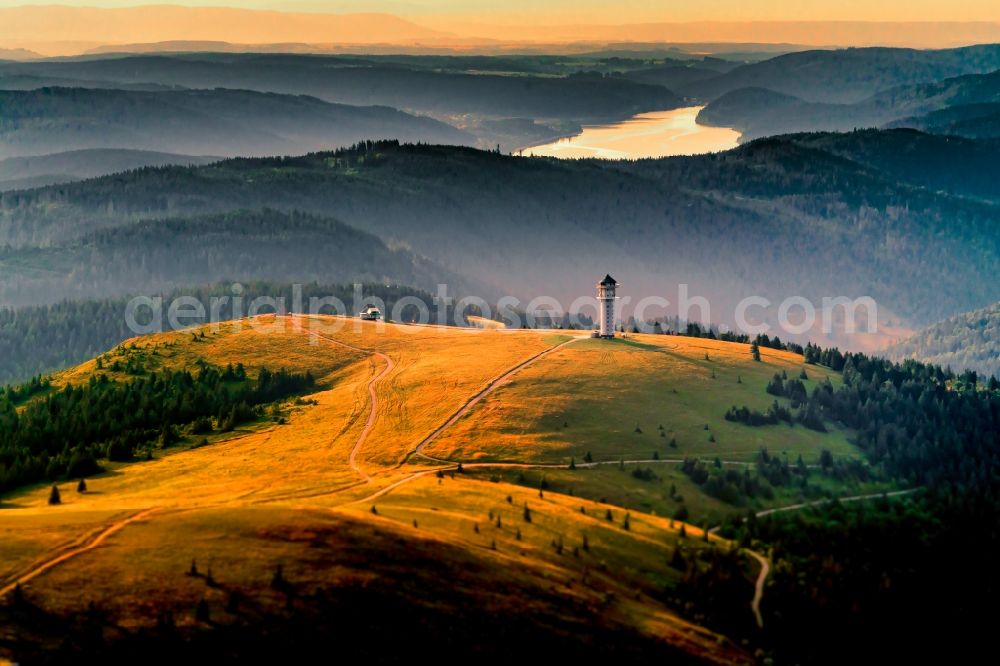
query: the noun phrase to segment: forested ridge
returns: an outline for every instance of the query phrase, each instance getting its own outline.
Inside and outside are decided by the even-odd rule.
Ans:
[[[77,149],[122,148],[201,155],[261,155],[299,153],[326,146],[345,146],[367,137],[462,144],[471,144],[474,137],[445,123],[382,106],[352,106],[328,103],[312,97],[227,89],[189,90],[167,88],[156,90],[123,90],[57,87],[44,87],[33,90],[0,90],[0,157],[29,156]]]
[[[30,306],[13,309],[0,307],[0,385],[23,381],[37,375],[64,368],[94,357],[136,334],[127,327],[126,315],[129,297],[109,299],[64,301],[49,305]],[[209,305],[213,297],[231,297],[219,309],[220,319],[225,320],[233,318],[232,283],[219,283],[214,285],[148,293],[143,296],[162,298],[161,320],[166,330],[171,328],[166,310],[172,300],[181,296],[192,296],[205,306],[206,317],[183,320],[184,327],[207,322]],[[429,294],[409,287],[367,283],[361,286],[361,293],[366,297],[375,297],[384,301],[390,315],[400,298],[419,297],[430,309],[433,319],[437,321],[437,306]],[[292,310],[294,304],[292,284],[249,281],[241,283],[243,303],[247,306],[258,297],[283,298],[287,309]],[[308,309],[310,298],[336,297],[348,307],[360,309],[364,304],[354,304],[354,285],[329,285],[312,282],[302,284],[301,291],[304,308]],[[137,314],[138,323],[147,325],[152,314],[141,309]],[[321,312],[333,314],[327,307]],[[246,316],[245,308],[238,316]]]
[[[744,139],[802,131],[849,131],[854,128],[893,126],[930,128],[918,119],[925,114],[947,112],[952,109],[964,116],[970,106],[1000,102],[1000,52],[995,45],[989,45],[992,62],[984,69],[969,71],[957,76],[944,76],[914,81],[907,85],[885,86],[875,89],[862,99],[830,101],[826,90],[818,90],[808,85],[782,86],[780,78],[731,89],[712,100],[699,114],[699,120],[707,124],[734,127],[742,132]],[[843,94],[843,88],[830,91],[833,95]],[[981,129],[972,136],[988,136]]]
[[[1000,549],[1000,381],[981,379],[975,372],[954,373],[912,360],[901,364],[860,354],[823,352],[811,347],[812,359],[842,371],[843,387],[818,386],[805,398],[777,376],[767,390],[797,402],[801,414],[813,414],[818,427],[831,422],[850,429],[872,470],[919,492],[905,499],[847,506],[836,503],[794,514],[736,519],[722,529],[726,535],[759,549],[770,549],[774,573],[768,586],[765,606],[765,640],[782,660],[812,663],[843,663],[863,644],[870,659],[956,658],[983,650],[989,618],[982,610],[994,603],[998,592],[995,565]],[[700,571],[691,582],[694,590],[711,588],[716,577],[727,581],[730,572],[723,562]],[[953,636],[960,642],[913,640],[913,635]],[[851,636],[851,641],[830,643],[829,636]],[[788,427],[749,422],[756,427]]]
[[[73,242],[54,246],[0,250],[0,275],[8,278],[0,286],[0,302],[18,305],[46,302],[53,293],[64,299],[90,298],[156,292],[223,281],[280,280],[329,283],[350,281],[410,285],[431,289],[441,280],[457,287],[469,284],[432,262],[401,247],[391,249],[378,238],[329,218],[300,213],[264,209],[165,219],[151,219],[87,233]]]
[[[911,132],[867,135],[879,153],[860,151],[858,137],[829,135],[770,138],[718,155],[611,163],[516,158],[464,148],[369,143],[347,150],[290,158],[235,159],[199,168],[149,168],[79,183],[0,195],[0,239],[21,250],[73,243],[98,229],[134,224],[136,219],[164,219],[268,207],[330,216],[393,243],[401,243],[453,273],[488,285],[495,292],[534,297],[544,284],[548,295],[574,298],[590,287],[594,265],[628,266],[628,288],[644,295],[684,282],[726,313],[743,296],[757,294],[775,301],[794,293],[815,300],[832,295],[873,296],[882,308],[910,324],[925,324],[1000,298],[996,281],[977,279],[1000,264],[997,185],[981,177],[955,193],[940,192],[944,178],[919,169],[885,155],[905,148],[952,163],[990,164],[990,155],[964,144],[936,149],[938,138]],[[615,225],[615,235],[605,234],[609,222]],[[731,325],[722,314],[710,318]]]
[[[891,359],[901,361],[911,358],[953,369],[958,372],[972,369],[986,376],[1000,377],[1000,302],[988,307],[961,314],[931,326],[887,348],[884,353]]]
[[[108,370],[134,377],[116,382],[100,371],[84,385],[59,388],[36,384],[47,393],[28,401],[23,410],[16,409],[26,392],[12,387],[0,394],[0,492],[37,481],[85,477],[100,471],[99,460],[130,461],[141,451],[148,459],[154,448],[164,449],[179,441],[181,426],[191,436],[202,436],[216,429],[224,431],[263,415],[258,406],[305,391],[315,385],[312,375],[260,369],[255,379],[249,378],[242,364],[221,369],[202,363],[197,370],[145,370],[141,356],[128,349],[119,349],[107,355]]]

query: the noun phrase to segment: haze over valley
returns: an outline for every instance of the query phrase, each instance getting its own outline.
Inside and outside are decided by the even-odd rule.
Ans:
[[[1000,483],[1000,13],[986,0],[841,3],[548,0],[321,0],[247,0],[234,7],[70,0],[63,6],[0,1],[0,663],[294,663],[319,658],[380,663],[431,661],[731,664],[970,662],[993,649]]]

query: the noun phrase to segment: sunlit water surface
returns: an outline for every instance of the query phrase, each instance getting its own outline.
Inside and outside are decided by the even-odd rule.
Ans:
[[[701,154],[728,150],[737,147],[740,133],[730,128],[711,127],[697,124],[696,118],[702,107],[686,107],[677,109],[640,114],[621,122],[605,125],[585,126],[581,134],[549,143],[524,149],[517,153],[524,156],[544,156],[569,159],[583,158],[632,159]]]

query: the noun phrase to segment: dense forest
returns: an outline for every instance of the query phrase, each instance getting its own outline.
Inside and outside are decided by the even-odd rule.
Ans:
[[[352,149],[293,158],[236,159],[202,167],[149,168],[83,182],[0,195],[0,240],[21,252],[45,254],[47,245],[70,246],[100,229],[132,225],[138,219],[166,219],[267,207],[285,211],[299,210],[332,217],[424,256],[453,273],[488,284],[492,292],[531,298],[542,292],[569,301],[590,291],[596,266],[628,266],[624,281],[632,294],[662,294],[667,285],[690,284],[690,293],[707,296],[714,307],[709,319],[730,326],[736,302],[747,295],[761,295],[775,302],[794,294],[818,302],[824,296],[872,296],[887,315],[920,326],[1000,298],[1000,285],[978,277],[991,272],[1000,261],[996,184],[974,179],[968,197],[939,192],[940,177],[925,174],[968,159],[987,168],[990,155],[965,144],[936,150],[940,138],[911,132],[867,137],[877,150],[895,153],[904,147],[938,161],[922,172],[892,158],[857,150],[857,137],[785,137],[762,140],[725,154],[631,162],[577,162],[518,158],[463,148],[367,143]],[[2,262],[0,271],[15,271],[26,259]],[[613,237],[604,233],[609,222],[616,224]]]
[[[121,348],[111,355],[109,369],[136,377],[119,383],[100,372],[82,386],[69,385],[58,389],[37,381],[24,388],[11,387],[0,393],[0,493],[31,482],[85,477],[100,471],[98,460],[129,461],[141,453],[148,458],[154,448],[168,448],[180,439],[179,427],[194,436],[203,436],[216,429],[224,431],[263,415],[258,406],[304,392],[315,384],[312,375],[260,369],[256,379],[250,379],[242,365],[220,369],[203,364],[193,373],[187,370],[146,372],[141,359]],[[43,393],[20,410],[16,408],[31,392]]]
[[[388,284],[410,284],[432,290],[440,280],[457,289],[469,284],[432,262],[402,248],[390,249],[378,238],[328,218],[265,209],[257,211],[240,210],[221,214],[147,221],[88,233],[69,244],[42,248],[0,250],[0,302],[16,305],[45,303],[55,295],[66,300],[156,292],[220,281],[278,280],[329,283],[353,281]]]
[[[36,375],[67,367],[94,357],[135,335],[127,326],[125,313],[130,299],[124,298],[66,301],[54,304],[7,309],[0,308],[0,386],[26,380]],[[439,308],[428,293],[406,287],[367,283],[360,286],[363,296],[381,299],[391,314],[401,298],[416,297],[426,303],[435,322]],[[192,296],[207,305],[213,297],[233,296],[232,284],[219,284],[209,286],[185,288],[160,293],[163,305],[160,318],[166,331],[172,329],[165,311],[172,300],[181,296]],[[361,309],[365,303],[355,303],[354,286],[307,283],[301,286],[303,305],[308,312],[310,298],[335,297],[345,304],[350,314]],[[294,297],[292,284],[252,281],[241,283],[243,303],[247,306],[258,297],[284,298],[288,311],[294,311]],[[233,319],[233,302],[230,298],[219,310],[220,320]],[[207,321],[207,316],[201,319],[194,318],[184,322],[185,327]],[[146,324],[150,321],[139,313],[139,323]],[[320,312],[333,314],[327,307]],[[239,315],[245,317],[245,309]]]
[[[980,102],[951,106],[919,116],[907,118],[890,123],[890,126],[908,127],[941,135],[958,136],[979,139],[1000,137],[1000,102]]]
[[[891,359],[898,361],[915,359],[952,369],[957,372],[973,370],[987,377],[991,376],[1000,378],[1000,302],[988,307],[955,316],[925,329],[885,350],[885,354]]]
[[[811,346],[806,351],[806,361],[821,362],[843,372],[843,387],[818,386],[806,397],[779,376],[767,389],[798,403],[800,418],[815,418],[814,428],[833,422],[849,429],[873,470],[920,492],[905,499],[847,506],[835,503],[795,514],[736,519],[724,527],[723,533],[757,549],[769,549],[774,566],[765,604],[765,641],[782,661],[810,663],[844,663],[864,644],[866,658],[909,661],[961,656],[982,648],[989,620],[981,610],[994,602],[998,590],[994,564],[1000,553],[1000,476],[1000,381],[983,381],[972,371],[959,375],[911,360],[901,364],[857,354],[821,351]],[[724,562],[701,571],[690,584],[710,590],[717,579],[728,580],[732,574]],[[912,636],[949,636],[952,640],[919,641]],[[948,654],[927,653],[929,643],[948,650]],[[831,636],[851,637],[842,641],[830,641]]]
[[[391,138],[415,142],[471,144],[473,137],[449,125],[432,119],[410,115],[392,108],[333,104],[312,97],[268,94],[245,90],[115,90],[80,88],[49,87],[32,90],[0,90],[0,157],[27,156],[82,149],[122,148],[202,155],[262,155],[300,153],[323,147],[345,146],[365,138]]]
[[[0,190],[26,189],[96,177],[148,166],[207,164],[216,158],[122,149],[96,149],[63,152],[41,156],[0,159]]]
[[[302,56],[283,54],[208,54],[144,55],[114,58],[67,60],[61,62],[7,63],[0,64],[0,76],[27,75],[65,80],[101,81],[119,85],[156,84],[194,88],[223,88],[256,90],[296,95],[310,95],[329,102],[356,105],[380,105],[426,113],[450,115],[471,114],[511,117],[596,119],[628,116],[644,111],[678,107],[682,99],[663,87],[631,81],[619,76],[608,76],[590,63],[571,62],[561,66],[556,57],[545,63],[536,58],[525,61],[515,58],[449,60],[443,67],[441,58],[400,57]]]
[[[930,83],[964,75],[988,73],[1000,69],[1000,46],[992,43],[967,47],[933,50],[876,47],[826,50],[809,50],[786,54],[734,69],[720,76],[697,82],[681,90],[684,94],[704,100],[715,99],[728,92],[750,88],[763,88],[809,101],[832,104],[849,104],[861,102],[883,91]]]
[[[699,114],[699,121],[706,124],[738,128],[746,139],[800,131],[847,131],[861,127],[916,127],[949,131],[948,123],[926,122],[919,119],[926,114],[935,113],[967,118],[970,107],[1000,103],[1000,64],[992,72],[966,75],[930,82],[924,82],[883,90],[863,100],[848,104],[823,102],[813,98],[805,99],[763,86],[732,90],[712,101]],[[985,131],[989,124],[974,123],[973,137],[996,136]]]

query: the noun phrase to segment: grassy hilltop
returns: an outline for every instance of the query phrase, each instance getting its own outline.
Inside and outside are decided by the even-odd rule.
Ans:
[[[703,531],[726,516],[823,495],[875,488],[874,483],[846,483],[816,469],[825,449],[839,463],[860,458],[841,429],[822,432],[785,424],[753,427],[723,419],[731,405],[765,411],[775,400],[764,388],[776,372],[799,378],[803,357],[767,348],[756,363],[747,345],[673,336],[633,335],[626,340],[596,341],[574,331],[480,330],[363,323],[342,318],[273,317],[139,338],[54,377],[53,385],[20,407],[101,375],[119,383],[169,370],[242,363],[251,379],[263,369],[310,372],[317,382],[307,395],[281,399],[226,433],[214,420],[205,434],[179,427],[179,441],[130,462],[110,462],[77,493],[75,478],[58,483],[62,503],[51,506],[49,483],[13,491],[0,501],[0,588],[39,609],[64,619],[86,611],[92,601],[106,624],[105,636],[146,630],[165,642],[164,623],[192,638],[237,633],[266,620],[276,628],[303,616],[321,628],[333,613],[348,612],[359,635],[371,638],[381,622],[394,626],[392,611],[363,621],[336,604],[369,589],[368,602],[425,609],[424,635],[457,644],[509,646],[488,631],[488,616],[468,611],[466,636],[447,630],[465,604],[506,616],[526,612],[531,624],[511,624],[513,635],[554,648],[572,636],[575,649],[626,655],[634,650],[719,662],[747,661],[742,648],[697,625],[701,610],[683,597],[696,584],[689,564],[705,557],[730,558],[737,572],[726,595],[736,626],[752,627],[751,599],[759,565],[734,544]],[[806,471],[801,480],[742,498],[713,497],[711,487],[682,461],[703,459],[714,478],[729,472],[758,480],[759,449]],[[37,636],[15,632],[2,646],[44,644],[65,628]],[[807,389],[838,375],[809,365]]]

